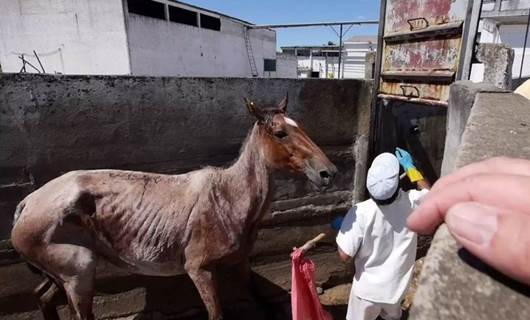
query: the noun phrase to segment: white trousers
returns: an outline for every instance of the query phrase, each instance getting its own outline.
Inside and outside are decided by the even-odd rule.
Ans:
[[[375,320],[379,316],[386,320],[399,320],[402,314],[401,303],[393,304],[388,304],[372,302],[367,300],[362,299],[353,294],[352,294],[349,301],[348,309],[346,319],[349,320]]]

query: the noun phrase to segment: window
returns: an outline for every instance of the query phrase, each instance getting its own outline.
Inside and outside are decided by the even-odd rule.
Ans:
[[[197,13],[192,11],[177,7],[171,6],[169,6],[169,19],[170,21],[184,24],[193,26],[197,26]]]
[[[210,16],[204,14],[200,14],[201,27],[204,28],[219,31],[221,30],[221,22],[220,18],[218,18]]]
[[[311,74],[311,78],[320,78],[320,72],[316,71],[312,71]]]
[[[128,0],[128,9],[129,13],[132,13],[154,18],[165,20],[165,13],[164,4],[156,2],[149,0]]]
[[[275,72],[276,70],[276,60],[274,59],[264,59],[264,71],[267,72]]]

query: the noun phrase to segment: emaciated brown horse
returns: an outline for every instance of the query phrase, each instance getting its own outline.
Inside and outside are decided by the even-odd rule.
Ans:
[[[306,134],[296,122],[286,116],[287,96],[277,108],[262,110],[246,99],[247,108],[257,119],[244,144],[239,158],[232,166],[223,169],[210,167],[180,175],[165,175],[130,171],[108,170],[73,171],[56,178],[26,197],[17,207],[11,239],[14,247],[31,264],[42,271],[48,277],[35,291],[39,299],[39,306],[46,320],[59,319],[53,297],[64,290],[69,304],[77,319],[93,319],[92,308],[96,263],[99,257],[131,272],[146,275],[169,276],[186,272],[194,282],[209,313],[209,319],[222,319],[222,313],[216,289],[216,266],[244,263],[248,281],[249,271],[247,257],[256,238],[258,222],[269,209],[271,198],[271,172],[285,170],[304,174],[318,187],[328,186],[336,172],[336,168]]]

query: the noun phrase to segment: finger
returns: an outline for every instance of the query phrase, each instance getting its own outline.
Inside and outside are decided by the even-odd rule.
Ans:
[[[474,163],[464,167],[447,176],[443,177],[434,184],[431,190],[434,191],[445,188],[446,186],[455,182],[466,178],[472,175],[485,173],[494,174],[496,173],[501,174],[509,174],[530,176],[530,161],[528,160],[500,157],[492,158],[479,162]]]
[[[530,214],[530,198],[527,191],[530,190],[530,176],[505,175],[501,174],[475,174],[453,183],[442,189],[434,190],[430,191],[420,205],[409,217],[407,222],[410,229],[421,234],[431,234],[444,219],[446,213],[449,208],[460,202],[467,202],[472,201],[494,206],[501,206],[507,210],[523,212]]]
[[[485,205],[474,202],[467,202],[458,204],[449,209],[446,219],[448,229],[458,242],[473,254],[492,267],[510,277],[530,285],[530,232],[530,215]]]

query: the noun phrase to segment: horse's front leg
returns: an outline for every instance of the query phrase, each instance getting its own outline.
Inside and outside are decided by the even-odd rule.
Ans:
[[[217,286],[216,275],[214,271],[208,270],[201,268],[194,268],[192,267],[187,269],[188,274],[194,283],[205,305],[209,315],[209,320],[218,320],[222,319],[222,312],[218,295],[217,290]]]

